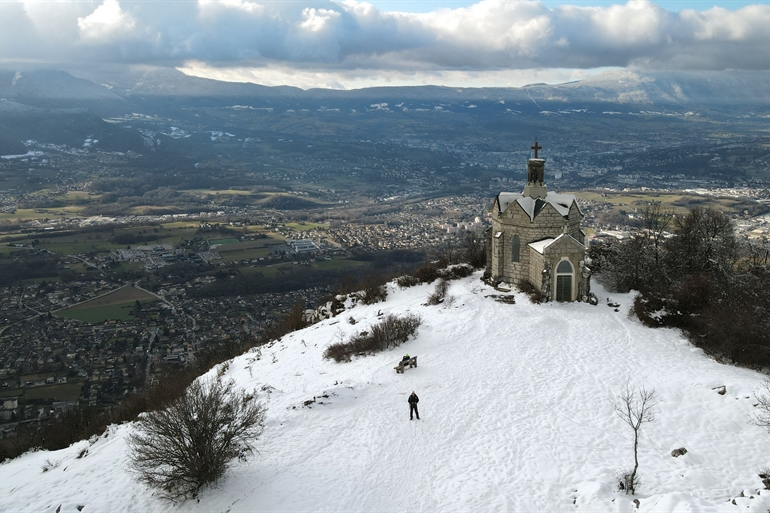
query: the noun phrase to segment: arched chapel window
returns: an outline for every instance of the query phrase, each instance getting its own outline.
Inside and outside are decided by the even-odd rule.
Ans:
[[[567,260],[562,260],[558,265],[556,271],[558,273],[572,273],[573,269],[571,263]]]
[[[512,262],[520,262],[520,238],[517,234],[512,237]]]

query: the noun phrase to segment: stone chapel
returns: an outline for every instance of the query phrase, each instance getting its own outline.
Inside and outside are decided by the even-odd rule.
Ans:
[[[548,300],[567,301],[587,301],[590,293],[589,286],[590,271],[586,264],[585,235],[580,226],[581,213],[574,195],[549,192],[544,181],[545,159],[538,157],[538,151],[543,148],[536,142],[531,148],[534,152],[534,157],[527,160],[527,183],[521,193],[501,192],[496,196],[491,208],[491,226],[487,232],[487,273],[493,281],[517,285],[528,282]]]

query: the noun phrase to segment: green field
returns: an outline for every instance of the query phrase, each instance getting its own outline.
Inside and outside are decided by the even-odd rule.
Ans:
[[[224,262],[230,262],[251,259],[256,259],[270,255],[270,249],[266,248],[260,248],[237,250],[225,250],[222,248],[217,248]]]
[[[328,228],[328,225],[316,223],[300,222],[294,222],[290,223],[286,223],[285,226],[292,229],[296,231],[306,231],[313,230],[321,228]]]
[[[64,401],[74,402],[79,399],[83,385],[82,381],[81,382],[71,383],[25,388],[24,395],[27,400],[40,399],[54,399]]]
[[[116,244],[104,240],[69,240],[43,239],[37,247],[41,249],[46,249],[53,252],[65,255],[93,253],[99,253],[108,252],[125,246]]]
[[[87,201],[96,200],[100,199],[103,195],[84,191],[69,191],[61,197],[62,199],[76,201]]]
[[[223,245],[227,245],[238,244],[239,240],[235,238],[225,238],[223,239],[219,239],[209,240],[209,243],[213,245],[216,244]]]
[[[184,192],[195,195],[200,196],[216,195],[235,196],[255,194],[248,190],[232,189],[214,190],[216,189],[188,189],[184,190],[180,190],[180,192]]]
[[[615,209],[633,210],[635,208],[642,208],[652,202],[660,202],[663,208],[678,214],[687,212],[695,206],[710,207],[729,212],[735,212],[741,209],[745,201],[737,198],[708,196],[694,194],[658,193],[633,193],[625,192],[621,193],[609,192],[605,193],[587,192],[576,192],[576,197],[581,200],[610,204]]]
[[[132,286],[125,286],[118,289],[83,303],[56,312],[57,316],[65,317],[79,320],[90,323],[100,323],[110,320],[130,320],[135,319],[132,313],[136,300],[144,305],[156,302],[159,298]]]
[[[36,249],[44,249],[64,255],[91,253],[106,253],[110,251],[128,246],[148,245],[168,243],[178,247],[186,240],[190,240],[195,237],[198,225],[190,226],[190,223],[172,223],[168,226],[161,225],[156,227],[141,226],[137,227],[117,228],[109,231],[88,233],[66,234],[56,237],[39,238],[32,236],[26,239],[17,239],[13,242],[22,243],[29,243],[37,239]],[[131,244],[113,242],[113,238],[127,235],[154,239],[144,241],[140,240]],[[16,250],[25,250],[4,245],[0,247],[0,252],[7,253]]]
[[[9,254],[13,252],[26,252],[31,251],[31,248],[24,248],[14,247],[6,245],[2,245],[1,247],[0,245],[0,253],[5,254]]]
[[[93,324],[97,324],[105,322],[109,320],[120,320],[125,321],[137,319],[132,314],[135,303],[133,300],[129,302],[88,308],[60,310],[54,314],[58,316],[74,319]],[[158,299],[153,298],[153,300],[141,300],[142,305],[146,305],[158,301]]]
[[[0,221],[7,220],[9,221],[20,220],[24,221],[29,220],[35,220],[50,219],[58,217],[75,217],[79,215],[78,213],[83,207],[71,206],[67,206],[65,207],[57,208],[35,209],[18,209],[13,213],[0,213]]]
[[[291,272],[299,266],[293,263],[283,263],[260,267],[244,267],[239,270],[243,275],[250,275],[259,273],[268,278],[272,278],[283,274]],[[324,260],[312,263],[311,268],[321,270],[340,270],[364,267],[368,264],[362,261],[338,259],[332,260]]]
[[[350,269],[362,267],[366,266],[368,264],[365,262],[354,260],[334,259],[332,260],[323,260],[315,263],[313,267],[323,270],[328,270],[332,269],[336,270],[343,269]]]
[[[240,242],[237,248],[244,249],[248,249],[263,248],[274,245],[279,244],[285,244],[285,239],[281,238],[273,237],[269,237],[264,239],[250,240]],[[231,246],[224,249],[235,249],[235,246]]]

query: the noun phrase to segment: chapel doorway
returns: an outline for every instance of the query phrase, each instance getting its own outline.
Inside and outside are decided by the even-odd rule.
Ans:
[[[556,300],[568,302],[573,300],[572,293],[573,276],[574,274],[572,264],[567,260],[562,260],[558,265],[556,271]]]

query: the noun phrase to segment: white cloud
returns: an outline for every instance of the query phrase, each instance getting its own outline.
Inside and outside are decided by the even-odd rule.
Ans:
[[[664,11],[659,7],[646,0],[630,0],[626,5],[612,5],[606,8],[592,11],[590,24],[609,42],[625,46],[642,45],[659,42],[665,27],[662,22],[664,18]]]
[[[690,10],[682,11],[681,16],[684,23],[690,26],[695,40],[702,41],[718,40],[727,41],[739,41],[755,39],[764,39],[770,29],[770,10],[765,6],[756,5],[746,7],[736,12],[717,7],[701,12]]]
[[[87,16],[78,18],[77,23],[80,33],[81,38],[86,40],[99,41],[108,40],[112,38],[116,38],[129,33],[134,29],[136,23],[130,14],[125,13],[121,8],[117,0],[105,0],[102,4],[94,10],[94,12]]]
[[[352,0],[299,0],[295,1],[201,0],[194,2],[149,2],[142,0],[105,0],[94,9],[94,4],[73,0],[35,1],[7,0],[0,5],[0,60],[27,59],[142,63],[180,66],[187,62],[205,63],[206,69],[288,69],[297,75],[307,69],[308,76],[359,73],[383,77],[423,73],[432,78],[444,73],[501,72],[524,69],[621,67],[633,64],[653,67],[722,69],[729,68],[770,69],[770,6],[757,4],[733,11],[717,8],[701,11],[670,12],[646,0],[632,0],[620,5],[546,7],[537,0],[483,0],[468,7],[416,14],[379,11],[369,3]]]
[[[198,0],[198,7],[201,18],[214,17],[227,12],[236,13],[240,15],[258,15],[264,13],[265,7],[260,3],[243,0]]]
[[[189,75],[232,82],[250,82],[269,86],[290,85],[304,89],[317,88],[344,89],[348,90],[379,86],[440,85],[451,87],[518,87],[533,83],[545,83],[556,84],[586,79],[613,68],[600,68],[588,70],[568,69],[489,70],[477,71],[441,70],[402,71],[389,69],[381,70],[364,69],[331,71],[323,68],[301,69],[284,65],[273,65],[262,67],[230,67],[224,68],[212,67],[200,62],[189,62],[177,69]]]
[[[302,12],[303,17],[303,21],[298,24],[303,29],[313,32],[318,32],[324,30],[329,25],[340,18],[340,13],[326,9],[305,8]]]
[[[545,41],[552,35],[552,13],[538,2],[515,2],[500,0],[483,0],[479,3],[469,7],[452,10],[444,9],[423,15],[419,17],[437,36],[441,42],[486,51],[503,51],[518,55],[531,55]]]

